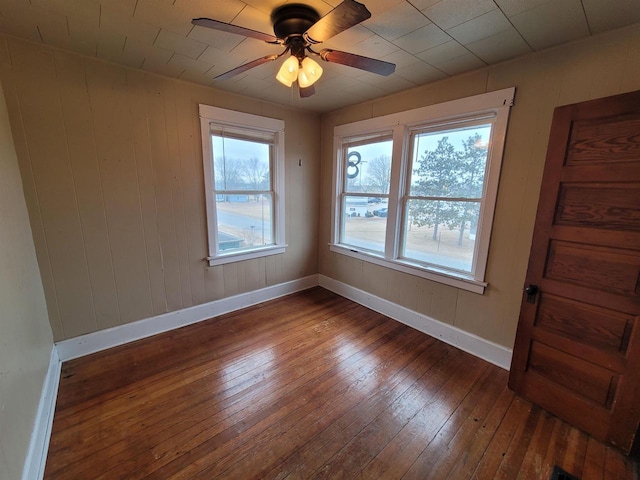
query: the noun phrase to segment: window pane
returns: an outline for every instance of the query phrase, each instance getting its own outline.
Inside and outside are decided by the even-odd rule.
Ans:
[[[223,195],[219,194],[216,198],[216,202],[218,226],[218,247],[221,252],[227,252],[274,244],[272,214],[273,208],[272,204],[273,200],[271,194],[250,195]]]
[[[385,235],[387,219],[387,199],[385,198],[378,202],[374,202],[364,197],[346,196],[344,200],[342,212],[342,234],[341,243],[381,253],[384,252]]]
[[[488,148],[491,131],[491,124],[473,126],[443,131],[420,132],[412,134],[413,157],[410,186],[410,195],[419,196],[461,198],[480,198],[482,195]]]
[[[269,169],[270,165],[270,145],[262,142],[243,139],[231,138],[212,134],[212,146],[215,187],[215,191],[234,190],[271,190]]]
[[[404,226],[402,252],[401,257],[466,272],[471,272],[477,231],[480,206],[480,202],[454,202],[412,199],[408,201],[407,210]]]
[[[346,192],[351,193],[361,192],[361,193],[384,194],[388,194],[389,190],[391,170],[392,140],[377,140],[356,145],[347,146],[345,150],[345,164]]]

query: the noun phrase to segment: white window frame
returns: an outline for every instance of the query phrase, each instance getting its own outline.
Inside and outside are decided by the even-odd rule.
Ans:
[[[483,295],[487,284],[485,278],[490,240],[509,113],[515,96],[515,87],[505,89],[411,110],[337,126],[334,130],[334,150],[332,227],[330,249],[334,252]],[[443,125],[483,116],[494,116],[491,145],[488,152],[483,198],[481,205],[474,257],[474,267],[471,274],[423,264],[400,258],[399,253],[402,231],[402,211],[404,198],[408,185],[411,146],[409,140],[411,131],[420,126],[429,125]],[[353,137],[371,134],[393,130],[393,149],[384,256],[340,243],[341,213],[341,199],[343,195],[344,176],[343,142]]]
[[[200,104],[199,109],[202,143],[208,242],[208,255],[206,259],[210,266],[218,265],[283,253],[286,251],[285,235],[284,188],[285,183],[284,166],[284,120],[266,117]],[[272,181],[273,209],[273,226],[274,244],[266,246],[259,246],[234,252],[217,252],[217,218],[216,199],[214,193],[214,180],[213,157],[210,128],[211,123],[233,127],[241,130],[266,132],[274,135],[274,150],[273,164],[269,167]]]

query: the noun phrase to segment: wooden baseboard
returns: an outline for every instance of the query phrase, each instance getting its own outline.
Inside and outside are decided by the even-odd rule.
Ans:
[[[23,469],[22,480],[38,480],[43,479],[55,409],[61,369],[61,364],[56,347],[54,346],[51,352],[49,364],[43,383],[42,391],[35,419],[28,450]]]
[[[500,367],[508,371],[511,363],[512,350],[455,327],[401,306],[371,294],[323,275],[319,275],[319,285],[338,294],[385,315],[451,345]]]

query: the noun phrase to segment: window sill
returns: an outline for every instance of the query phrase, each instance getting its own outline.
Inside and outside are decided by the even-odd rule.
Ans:
[[[205,259],[209,264],[209,266],[215,266],[258,258],[285,253],[287,245],[275,245],[254,250],[220,255],[216,257],[206,257]]]
[[[469,276],[452,272],[446,272],[413,264],[399,260],[389,260],[368,252],[360,251],[346,246],[335,244],[329,244],[331,251],[340,254],[355,258],[388,268],[423,278],[478,294],[483,294],[485,289],[489,284],[476,280]]]

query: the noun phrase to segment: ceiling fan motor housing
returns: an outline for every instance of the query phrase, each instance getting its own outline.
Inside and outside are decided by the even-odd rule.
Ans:
[[[278,38],[286,41],[287,37],[293,35],[300,36],[319,20],[320,16],[316,10],[308,6],[300,4],[286,4],[272,11],[271,18],[275,34]]]

